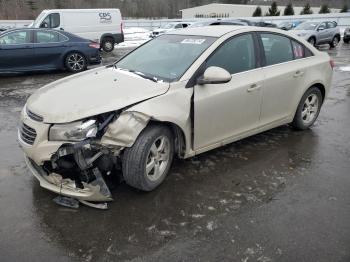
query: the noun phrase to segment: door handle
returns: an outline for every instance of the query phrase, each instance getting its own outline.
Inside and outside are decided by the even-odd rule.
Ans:
[[[299,71],[299,70],[295,72],[294,76],[295,78],[303,76],[304,72],[303,71]]]
[[[247,90],[247,92],[251,92],[259,90],[261,86],[257,84],[252,84]]]

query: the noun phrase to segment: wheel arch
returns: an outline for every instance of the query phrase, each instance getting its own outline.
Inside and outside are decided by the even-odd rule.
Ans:
[[[102,44],[103,40],[106,38],[111,38],[115,43],[115,38],[112,33],[105,33],[101,35],[100,40],[100,44]]]
[[[163,125],[169,128],[171,131],[174,137],[175,148],[175,152],[179,158],[184,158],[184,157],[186,150],[186,142],[185,133],[180,126],[172,122],[166,121],[160,121],[155,119],[151,119],[148,124],[149,125]]]
[[[321,83],[315,83],[309,87],[304,93],[311,88],[314,87],[318,88],[321,92],[322,96],[322,103],[324,102],[326,94],[326,90],[324,85]]]

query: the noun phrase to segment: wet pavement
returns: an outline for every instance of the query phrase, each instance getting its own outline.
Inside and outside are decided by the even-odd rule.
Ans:
[[[331,93],[322,110],[318,120],[311,130],[296,132],[288,126],[283,126],[186,160],[176,160],[167,179],[157,190],[149,193],[139,192],[122,183],[113,190],[114,201],[106,212],[82,206],[77,210],[57,206],[52,200],[55,195],[41,188],[26,168],[21,151],[16,143],[16,129],[20,111],[29,95],[38,88],[52,81],[69,74],[56,72],[6,77],[0,79],[0,261],[154,261],[258,261],[262,262],[277,261],[350,261],[350,72],[350,46],[339,46],[336,50],[328,51],[336,63]],[[115,58],[107,57],[105,63],[110,62]]]

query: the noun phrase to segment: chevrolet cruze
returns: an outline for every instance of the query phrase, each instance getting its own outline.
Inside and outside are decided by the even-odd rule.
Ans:
[[[28,100],[21,113],[21,122],[18,132],[19,142],[25,153],[26,163],[42,187],[62,195],[85,201],[112,201],[112,196],[105,182],[106,178],[120,175],[130,186],[149,192],[162,183],[169,171],[174,157],[187,158],[284,124],[290,124],[297,129],[307,129],[315,122],[330,88],[333,63],[327,54],[317,50],[303,39],[278,29],[237,26],[217,26],[179,30],[160,36],[136,49],[114,64],[67,77],[40,88]]]

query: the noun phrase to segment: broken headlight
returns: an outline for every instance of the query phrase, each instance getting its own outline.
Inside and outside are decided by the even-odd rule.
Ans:
[[[87,138],[96,137],[96,135],[98,131],[98,127],[96,121],[97,120],[89,120],[85,121],[79,121],[66,124],[55,124],[50,128],[49,135],[49,140],[54,141],[69,141],[78,142],[83,140]]]

